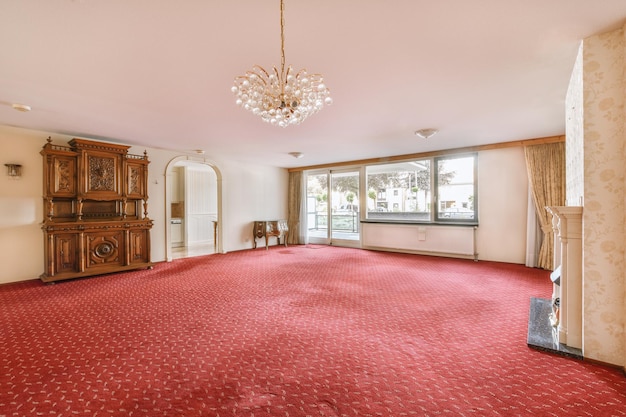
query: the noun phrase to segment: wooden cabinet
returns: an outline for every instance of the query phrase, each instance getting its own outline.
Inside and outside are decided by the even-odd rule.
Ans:
[[[45,217],[42,226],[44,234],[44,272],[40,278],[46,282],[96,275],[126,270],[151,267],[150,254],[150,231],[152,224],[147,212],[147,182],[149,161],[146,155],[132,155],[127,153],[129,146],[76,139],[71,140],[68,146],[53,145],[50,139],[41,151],[44,166],[43,191]]]

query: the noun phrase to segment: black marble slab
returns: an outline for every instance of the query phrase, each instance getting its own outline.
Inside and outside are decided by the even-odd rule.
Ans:
[[[552,300],[532,297],[530,301],[530,307],[527,343],[529,347],[539,350],[555,353],[560,355],[579,359],[583,359],[581,350],[567,346],[558,342],[558,336],[555,328],[551,325],[549,317],[552,310]]]

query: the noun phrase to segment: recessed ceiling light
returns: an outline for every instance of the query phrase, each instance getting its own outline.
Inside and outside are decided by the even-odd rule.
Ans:
[[[31,107],[28,105],[16,103],[12,104],[13,109],[14,109],[21,112],[27,112],[31,110]]]
[[[433,128],[424,128],[426,129],[421,129],[414,132],[416,136],[418,136],[424,139],[427,139],[438,133],[438,130]]]
[[[289,152],[289,155],[293,156],[293,157],[298,159],[303,157],[304,156],[303,153],[299,152]]]

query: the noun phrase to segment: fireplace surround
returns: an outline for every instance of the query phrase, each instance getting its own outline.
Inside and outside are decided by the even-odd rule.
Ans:
[[[545,208],[552,216],[552,227],[554,235],[554,269],[550,276],[553,286],[552,298],[548,300],[533,298],[531,304],[528,339],[529,346],[553,351],[583,358],[582,304],[582,207],[574,206],[550,206]]]

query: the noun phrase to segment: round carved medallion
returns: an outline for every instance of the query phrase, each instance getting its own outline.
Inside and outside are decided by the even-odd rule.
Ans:
[[[114,251],[114,247],[111,243],[107,242],[104,242],[99,244],[95,247],[94,252],[97,256],[101,258],[105,258],[111,255]]]

